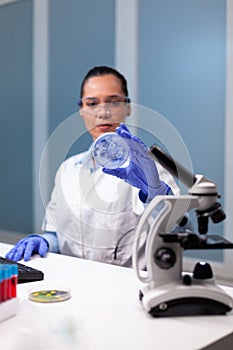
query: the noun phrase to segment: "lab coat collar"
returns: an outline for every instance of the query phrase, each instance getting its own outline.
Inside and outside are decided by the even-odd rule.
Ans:
[[[92,143],[89,148],[87,152],[85,152],[82,160],[82,164],[88,168],[92,172],[96,171],[98,169],[102,167],[97,163],[94,164],[92,153],[92,149],[93,143]]]

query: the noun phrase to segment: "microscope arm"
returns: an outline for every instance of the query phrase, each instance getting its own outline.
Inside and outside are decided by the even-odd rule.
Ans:
[[[165,245],[162,238],[157,234],[161,232],[170,232],[175,225],[177,224],[187,211],[197,206],[198,205],[199,197],[193,196],[170,196],[156,196],[148,205],[141,217],[135,232],[135,239],[133,249],[133,266],[140,281],[146,283],[158,281],[164,284],[164,277],[161,281],[161,269],[156,267],[153,261],[155,249]],[[146,256],[146,262],[147,274],[141,274],[138,264],[138,250],[140,237],[145,230],[143,230],[154,209],[162,202],[165,204],[158,214],[154,223],[150,230],[147,240],[145,256]],[[166,274],[165,279],[171,280],[175,279],[176,280],[180,278],[181,262],[181,256],[180,252],[177,252],[177,256],[180,260],[176,263],[174,268],[166,269]],[[180,250],[181,248],[179,244],[175,244],[169,243],[169,247],[174,246],[174,248]]]

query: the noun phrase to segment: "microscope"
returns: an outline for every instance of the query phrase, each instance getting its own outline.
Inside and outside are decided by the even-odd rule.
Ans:
[[[219,197],[216,184],[202,175],[194,175],[172,158],[155,144],[150,147],[150,155],[172,174],[188,187],[188,195],[157,196],[150,202],[141,217],[136,230],[133,251],[133,265],[139,280],[145,284],[139,291],[139,298],[145,310],[154,317],[203,315],[224,315],[233,309],[233,299],[222,288],[216,285],[211,266],[208,262],[204,261],[197,262],[192,273],[186,273],[182,271],[183,250],[192,249],[233,249],[233,244],[221,236],[208,234],[208,222],[210,218],[214,224],[224,220],[226,216],[222,209],[221,204],[217,201]],[[140,271],[139,266],[138,251],[140,238],[149,219],[153,215],[154,209],[160,208],[147,237],[145,249],[146,271]],[[182,233],[172,229],[185,218],[185,213],[192,209],[195,209],[198,225],[198,234],[187,230]]]

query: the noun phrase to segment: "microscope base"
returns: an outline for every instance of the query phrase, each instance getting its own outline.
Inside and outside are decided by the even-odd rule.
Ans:
[[[150,289],[147,286],[140,291],[140,299],[144,308],[154,317],[181,316],[206,315],[223,315],[232,310],[233,304],[232,298],[228,295],[219,287],[211,283],[205,283],[198,285],[185,286],[177,283],[171,283]]]

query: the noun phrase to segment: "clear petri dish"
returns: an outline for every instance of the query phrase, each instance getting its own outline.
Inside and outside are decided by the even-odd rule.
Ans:
[[[120,167],[127,162],[129,155],[129,147],[127,141],[123,138],[114,132],[109,132],[101,135],[97,138],[93,145],[92,150],[92,154],[97,163],[103,167],[110,169],[114,169]]]

